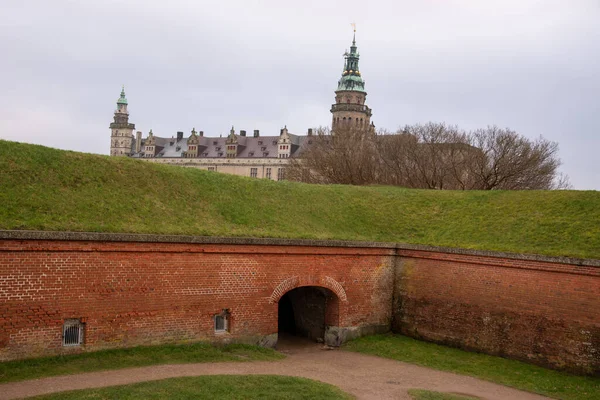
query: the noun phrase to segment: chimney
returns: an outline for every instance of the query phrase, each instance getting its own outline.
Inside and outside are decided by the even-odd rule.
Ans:
[[[311,128],[308,129],[308,134],[306,135],[311,136],[313,135],[313,129]]]
[[[280,130],[280,136],[283,135],[283,131],[285,130],[281,129]]]
[[[200,131],[199,134],[200,137],[203,137],[204,133],[203,131]]]
[[[254,137],[259,137],[259,130],[254,130]]]
[[[244,130],[240,130],[240,136],[245,137],[246,135],[246,131]]]
[[[177,141],[179,141],[183,139],[183,132],[179,131],[177,133]]]
[[[142,133],[141,131],[137,131],[136,134],[136,142],[135,149],[136,153],[139,153],[141,150],[141,145]]]

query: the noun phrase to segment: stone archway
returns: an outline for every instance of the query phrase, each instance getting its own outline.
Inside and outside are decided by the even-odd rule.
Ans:
[[[338,296],[333,292],[327,288],[316,286],[302,286],[291,290],[285,293],[278,301],[278,335],[292,335],[307,338],[311,340],[320,342],[325,341],[325,336],[329,327],[337,327],[339,324],[339,310],[340,302]]]

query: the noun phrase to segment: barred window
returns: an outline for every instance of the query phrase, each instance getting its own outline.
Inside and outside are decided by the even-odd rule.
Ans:
[[[229,318],[230,314],[228,309],[224,309],[221,313],[214,316],[214,327],[215,333],[219,333],[228,332],[229,330]]]
[[[66,319],[63,325],[63,346],[79,346],[83,344],[84,338],[84,330],[85,324],[79,319]]]

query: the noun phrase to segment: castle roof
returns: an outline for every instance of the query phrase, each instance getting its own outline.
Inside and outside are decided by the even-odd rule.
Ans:
[[[235,159],[278,158],[278,141],[281,136],[245,136],[237,135],[237,152]],[[177,137],[167,138],[154,135],[156,150],[155,158],[182,158],[188,150],[187,138],[180,135]],[[210,137],[198,136],[198,158],[226,158],[227,137]],[[290,157],[298,156],[304,149],[308,136],[304,136],[288,134],[291,142]],[[139,153],[135,153],[135,145],[132,146],[132,157],[144,157],[144,145],[147,139],[142,139],[141,150]]]
[[[120,94],[120,98],[117,100],[117,104],[123,104],[127,105],[128,104],[127,100],[125,96],[124,85],[122,86],[122,90]]]
[[[365,84],[359,70],[359,58],[360,56],[357,50],[355,36],[354,35],[350,52],[344,53],[345,61],[344,70],[342,74],[342,78],[338,81],[338,86],[337,91],[358,91],[365,92]]]

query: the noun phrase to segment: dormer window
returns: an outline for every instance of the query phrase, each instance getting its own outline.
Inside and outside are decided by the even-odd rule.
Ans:
[[[221,149],[220,145],[219,147],[216,147],[215,149],[216,151],[220,151]]]
[[[223,155],[222,151],[221,153],[220,151],[218,154],[218,157],[222,157]]]
[[[254,152],[249,152],[248,156],[249,155],[251,157],[255,156],[254,155]]]
[[[217,145],[219,143],[217,141],[213,141],[213,145]]]
[[[266,149],[266,147],[261,147],[261,151],[265,151]]]
[[[272,143],[273,145],[277,145],[277,141],[275,139]]]

